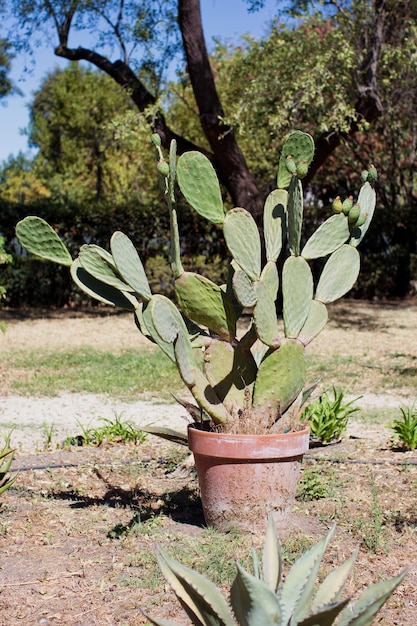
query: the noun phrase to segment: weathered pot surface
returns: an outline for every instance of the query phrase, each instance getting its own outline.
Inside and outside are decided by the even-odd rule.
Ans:
[[[278,531],[286,531],[291,522],[291,511],[294,503],[303,454],[309,449],[309,429],[283,434],[253,435],[228,434],[203,431],[191,424],[188,430],[189,449],[193,452],[198,476],[205,519],[207,524],[219,530],[226,531],[236,528],[248,531],[256,531],[258,527],[264,527],[269,513],[272,513]]]

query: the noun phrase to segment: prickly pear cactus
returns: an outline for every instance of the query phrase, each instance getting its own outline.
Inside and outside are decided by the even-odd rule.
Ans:
[[[156,169],[164,190],[171,223],[171,265],[175,282],[176,304],[157,294],[152,294],[142,262],[132,241],[122,232],[113,233],[108,251],[94,244],[83,245],[74,261],[55,231],[41,218],[28,217],[17,224],[16,233],[20,241],[31,253],[57,263],[70,266],[73,280],[85,293],[105,303],[133,311],[137,328],[175,363],[183,381],[193,395],[199,408],[190,412],[211,424],[238,431],[244,416],[246,433],[252,419],[253,431],[280,432],[296,427],[306,397],[305,348],[324,327],[328,317],[326,305],[345,295],[354,285],[360,269],[360,255],[357,248],[370,226],[376,203],[375,189],[376,171],[373,166],[362,173],[362,186],[357,198],[335,199],[333,203],[334,214],[328,217],[302,246],[302,230],[304,209],[302,181],[314,156],[314,141],[308,134],[296,130],[286,138],[278,164],[277,187],[265,200],[262,242],[258,226],[246,208],[236,207],[225,213],[220,186],[213,165],[199,152],[188,152],[177,158],[175,140],[171,145],[169,156],[165,158],[158,135],[151,136],[157,155]],[[181,261],[179,229],[176,208],[176,184],[181,193],[198,214],[222,228],[231,257],[228,284],[219,286],[199,274],[184,271]],[[323,269],[319,276],[313,276],[310,261],[324,258]],[[280,288],[282,296],[283,335],[280,330],[278,303]],[[245,313],[246,332],[240,332],[239,318]],[[204,358],[195,358],[202,349]]]

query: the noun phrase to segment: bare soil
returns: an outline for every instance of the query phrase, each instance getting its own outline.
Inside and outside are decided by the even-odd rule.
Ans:
[[[200,548],[214,539],[205,528],[196,478],[193,472],[181,476],[172,472],[183,457],[175,445],[150,437],[141,446],[116,444],[99,448],[74,448],[37,452],[28,416],[46,409],[49,399],[24,399],[11,393],[9,372],[1,372],[0,423],[13,419],[24,426],[13,467],[22,469],[13,488],[1,496],[0,511],[0,623],[15,625],[55,624],[77,626],[147,624],[139,608],[161,617],[187,623],[159,574],[154,555],[156,540],[174,555],[188,545],[199,555]],[[375,624],[417,626],[417,454],[393,449],[387,429],[353,420],[340,444],[310,450],[305,460],[303,474],[309,488],[305,492],[322,491],[320,500],[296,500],[293,529],[284,541],[287,549],[322,537],[335,521],[338,527],[324,564],[327,572],[360,545],[356,568],[348,589],[353,595],[367,584],[396,574],[414,561],[414,567],[376,619]],[[361,405],[380,407],[408,405],[416,398],[415,376],[417,372],[416,303],[365,304],[346,301],[332,309],[330,324],[314,344],[316,354],[333,357],[359,358],[363,365],[355,392],[363,393]],[[131,316],[61,313],[17,317],[12,311],[2,315],[9,325],[5,336],[0,339],[0,353],[12,349],[49,345],[58,350],[69,346],[96,345],[122,351],[125,347],[149,348],[133,329]],[[70,398],[54,409],[58,423],[68,423],[80,398]],[[144,403],[141,415],[151,420],[152,401],[137,399]],[[104,395],[99,400],[118,411],[119,402]],[[392,376],[393,366],[407,368],[407,377]],[[251,541],[258,545],[263,537],[253,536],[242,541],[249,551]],[[19,404],[27,408],[19,415]],[[85,398],[84,411],[90,406]]]

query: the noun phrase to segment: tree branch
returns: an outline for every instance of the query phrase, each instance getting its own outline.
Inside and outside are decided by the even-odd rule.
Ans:
[[[136,106],[140,112],[145,112],[148,107],[156,104],[156,99],[139,80],[133,71],[127,64],[120,60],[112,62],[105,57],[97,53],[92,50],[80,47],[73,49],[68,48],[63,45],[59,45],[55,50],[56,55],[67,59],[71,61],[78,61],[83,60],[87,61],[111,77],[124,89],[128,92]],[[212,154],[174,132],[166,123],[165,116],[160,112],[156,112],[151,123],[153,130],[159,134],[164,147],[167,149],[174,138],[177,142],[178,153],[181,154],[186,151],[193,150],[197,150],[203,153],[213,162],[214,158]]]

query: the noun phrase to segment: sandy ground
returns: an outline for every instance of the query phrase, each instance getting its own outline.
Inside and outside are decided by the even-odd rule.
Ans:
[[[53,442],[58,444],[67,437],[79,434],[82,427],[94,427],[99,425],[102,418],[114,420],[117,416],[130,421],[138,428],[149,424],[169,426],[185,432],[188,420],[186,410],[175,404],[163,404],[147,400],[125,402],[105,394],[100,395],[63,393],[59,397],[45,398],[30,398],[14,395],[6,389],[0,398],[0,429],[4,431],[15,427],[12,444],[22,451],[42,450],[49,429],[53,428]],[[63,311],[27,314],[20,316],[15,312],[0,312],[7,325],[6,334],[0,334],[0,353],[16,350],[49,348],[55,350],[89,346],[120,353],[125,348],[152,349],[152,345],[135,329],[131,314],[92,313],[88,315]],[[415,302],[408,306],[396,304],[375,306],[345,301],[331,311],[329,323],[324,332],[310,346],[319,353],[359,354],[369,359],[369,355],[374,355],[375,363],[383,363],[389,354],[411,351],[413,360],[417,359],[417,343],[413,341],[417,307]],[[384,407],[397,408],[411,402],[412,398],[400,388],[386,389],[383,394],[374,394],[370,386],[359,402],[362,407]],[[375,433],[371,427],[369,437],[382,430],[376,426]],[[350,427],[362,430],[361,426],[355,423]]]

